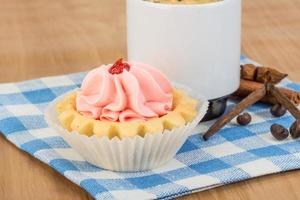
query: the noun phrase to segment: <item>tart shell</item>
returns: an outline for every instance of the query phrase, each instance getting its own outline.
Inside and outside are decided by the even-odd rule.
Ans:
[[[133,137],[138,135],[142,137],[147,133],[151,133],[153,134],[161,132],[165,130],[171,130],[175,128],[181,127],[192,121],[196,117],[197,113],[196,107],[197,105],[197,100],[185,94],[184,90],[177,89],[173,89],[173,108],[170,112],[165,115],[158,118],[150,119],[146,121],[142,122],[110,122],[97,120],[84,116],[77,111],[76,110],[76,92],[67,95],[60,101],[56,105],[56,111],[58,115],[59,120],[62,126],[69,131],[76,131],[82,134],[89,136],[107,136],[110,138],[119,137],[117,138],[123,139],[127,137]]]

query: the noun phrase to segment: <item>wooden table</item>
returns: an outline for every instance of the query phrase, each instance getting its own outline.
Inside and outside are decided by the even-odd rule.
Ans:
[[[1,0],[0,8],[0,82],[16,81],[46,76],[87,70],[103,63],[110,63],[120,57],[125,57],[126,51],[125,0],[66,0],[62,1],[30,0],[23,1],[15,0]],[[300,82],[300,0],[244,0],[243,11],[243,36],[242,45],[243,53],[263,64],[277,67],[289,73],[292,80]],[[44,164],[18,149],[1,136],[0,141],[0,199],[6,200],[52,199],[92,199],[87,193]],[[218,188],[181,198],[183,199],[221,200],[238,199],[300,199],[300,171],[286,173],[262,177]]]

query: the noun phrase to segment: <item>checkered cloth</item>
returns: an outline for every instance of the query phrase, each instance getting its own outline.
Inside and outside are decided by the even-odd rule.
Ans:
[[[69,179],[83,188],[97,199],[168,199],[251,178],[268,174],[300,168],[300,148],[299,141],[290,139],[280,142],[274,140],[269,132],[270,125],[276,122],[288,128],[294,119],[288,114],[280,118],[274,118],[270,115],[268,105],[258,103],[247,110],[254,117],[251,125],[244,127],[238,126],[233,122],[229,124],[218,134],[206,142],[202,140],[199,133],[203,133],[213,122],[202,123],[189,138],[173,160],[163,167],[151,171],[134,173],[120,173],[103,170],[88,163],[78,154],[53,130],[47,126],[43,116],[43,112],[48,103],[61,94],[79,87],[85,73],[45,78],[23,82],[3,84],[0,85],[0,129],[6,138],[19,148],[47,164]],[[300,85],[285,80],[282,84],[290,88],[300,91]],[[241,60],[244,64],[250,61],[242,56]],[[233,106],[235,102],[229,102],[229,108]]]

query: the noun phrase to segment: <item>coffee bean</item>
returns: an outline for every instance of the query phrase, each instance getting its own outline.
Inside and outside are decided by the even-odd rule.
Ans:
[[[300,137],[300,120],[296,120],[292,125],[290,128],[290,133],[292,137],[292,138],[296,139]]]
[[[272,136],[278,140],[282,140],[286,139],[289,135],[289,134],[288,130],[284,127],[278,124],[273,124],[270,129],[271,130],[271,134],[274,135]]]
[[[287,110],[285,107],[280,104],[277,104],[273,106],[270,110],[271,114],[276,117],[280,117],[286,114]]]
[[[250,114],[248,113],[243,113],[243,114],[238,116],[237,119],[237,123],[244,126],[249,124],[251,122],[252,118]]]

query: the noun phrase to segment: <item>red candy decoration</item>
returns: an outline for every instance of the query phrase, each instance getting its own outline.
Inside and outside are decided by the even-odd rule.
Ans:
[[[109,73],[114,74],[118,74],[122,73],[125,68],[128,72],[130,69],[130,65],[128,63],[124,63],[123,60],[123,58],[121,58],[115,62],[109,69]]]

